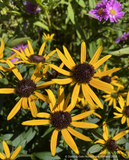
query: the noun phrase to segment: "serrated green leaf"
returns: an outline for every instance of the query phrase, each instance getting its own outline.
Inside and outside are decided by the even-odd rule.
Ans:
[[[49,30],[48,26],[47,26],[41,22],[39,21],[38,21],[33,24],[37,26],[38,26],[48,31],[49,31]]]

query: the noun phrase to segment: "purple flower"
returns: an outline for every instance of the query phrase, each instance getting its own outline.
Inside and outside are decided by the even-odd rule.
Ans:
[[[107,2],[106,8],[108,15],[106,19],[107,21],[109,17],[111,23],[116,22],[118,22],[117,19],[123,18],[123,17],[125,13],[126,12],[120,12],[122,9],[123,8],[119,2],[114,0],[111,0]]]
[[[39,8],[37,4],[34,4],[28,1],[26,1],[25,10],[27,13],[33,14],[38,12],[42,9],[40,8]],[[37,9],[37,7],[38,7],[38,8]]]
[[[16,47],[13,47],[14,49],[20,51],[22,49],[24,53],[24,49],[29,46],[28,45],[28,44],[25,45],[20,45]],[[19,59],[15,57],[12,59],[11,60],[12,64],[13,63],[17,61],[19,61]],[[11,52],[11,54],[14,54],[14,52]]]
[[[129,32],[126,33],[125,31],[122,36],[117,38],[114,42],[117,44],[118,43],[121,41],[126,40],[129,38]]]

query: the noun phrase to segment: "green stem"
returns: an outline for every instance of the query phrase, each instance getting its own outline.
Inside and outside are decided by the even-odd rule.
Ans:
[[[48,24],[50,32],[51,32],[51,22],[49,18],[48,12],[46,11],[45,10],[45,14],[48,20]]]

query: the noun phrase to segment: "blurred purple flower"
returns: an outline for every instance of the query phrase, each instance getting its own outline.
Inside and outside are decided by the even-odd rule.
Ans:
[[[13,47],[14,49],[20,51],[22,48],[23,52],[25,48],[28,47],[28,44],[24,45],[20,45],[16,47]],[[15,57],[10,61],[13,63],[17,61],[19,61],[19,59]],[[11,54],[14,54],[14,52],[11,52]]]
[[[30,2],[28,1],[26,1],[25,10],[27,13],[33,14],[38,12],[42,9],[39,7],[38,6],[38,5]]]
[[[109,17],[111,23],[116,22],[118,22],[117,19],[123,18],[123,17],[125,13],[126,12],[120,12],[122,9],[123,8],[119,2],[114,0],[111,0],[107,2],[106,9],[108,13],[108,16],[106,20],[108,20]]]
[[[121,37],[116,37],[118,38],[114,41],[116,44],[120,42],[120,41],[127,40],[129,37],[129,32],[126,33],[125,31]]]

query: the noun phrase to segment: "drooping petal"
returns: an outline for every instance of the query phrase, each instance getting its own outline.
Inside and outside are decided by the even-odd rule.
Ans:
[[[77,154],[79,154],[79,151],[72,137],[67,130],[68,129],[62,129],[61,132],[64,139],[71,149]]]
[[[119,98],[118,96],[118,101],[122,110],[124,109],[125,104],[124,100],[122,96],[120,96]]]
[[[95,141],[95,143],[105,144],[106,142],[102,139],[98,139],[100,140]]]
[[[41,112],[37,114],[37,117],[42,118],[51,118],[51,115],[49,113]]]
[[[45,102],[50,103],[50,102],[49,98],[45,95],[35,91],[34,94],[39,98]]]
[[[72,117],[72,121],[75,120],[79,120],[87,117],[92,114],[93,114],[94,110],[89,110],[91,111],[87,111],[80,114],[76,115]]]
[[[32,79],[35,83],[35,80],[39,73],[40,69],[42,65],[41,61],[37,66],[33,72],[33,73],[31,77],[31,81]]]
[[[70,133],[76,137],[83,140],[88,141],[92,141],[90,138],[75,130],[68,126],[67,128]]]
[[[54,50],[52,51],[46,56],[45,57],[46,62],[56,51],[57,50]]]
[[[1,153],[0,152],[0,158],[3,160],[7,158]]]
[[[126,117],[124,115],[121,120],[121,124],[124,124],[126,121]]]
[[[35,104],[35,103],[31,97],[31,95],[28,99],[29,101],[29,105],[31,112],[32,116],[35,117],[37,116],[37,108]]]
[[[58,107],[61,112],[63,110],[64,102],[64,89],[61,85],[60,88],[58,90]]]
[[[30,42],[29,41],[28,39],[27,43],[28,41],[28,45],[30,52],[31,55],[34,55],[34,51]]]
[[[9,120],[13,118],[20,109],[21,107],[23,98],[21,98],[14,107],[9,114],[7,118],[7,120]]]
[[[16,91],[16,89],[14,88],[2,88],[4,89],[0,89],[0,94],[9,94],[17,92]]]
[[[102,158],[100,157],[105,157],[106,156],[107,150],[105,148],[103,151],[98,154],[98,157]]]
[[[41,56],[44,50],[46,43],[45,41],[41,46],[38,54],[39,55]]]
[[[3,146],[5,154],[7,158],[10,158],[10,151],[8,146],[6,142],[4,140],[3,142]]]
[[[83,128],[97,128],[99,126],[97,125],[92,123],[84,122],[71,122],[71,123],[74,127]]]
[[[29,108],[27,101],[27,97],[22,97],[22,108],[27,109]]]
[[[52,109],[53,111],[56,105],[56,99],[53,93],[49,88],[48,90],[46,90],[48,94],[50,101],[53,107],[53,109]]]
[[[31,126],[38,125],[45,125],[50,124],[51,121],[49,120],[28,120],[30,121],[26,121],[22,122],[22,125],[27,125]]]
[[[12,160],[17,156],[21,149],[21,146],[19,146],[13,153],[11,157]]]
[[[57,141],[58,135],[58,130],[55,129],[52,134],[51,139],[50,146],[52,155],[54,156],[56,152]]]
[[[118,140],[123,137],[126,133],[129,133],[129,130],[125,130],[127,131],[123,131],[119,133],[115,136],[114,135],[113,140],[117,141]]]
[[[44,83],[36,86],[36,89],[41,89],[49,86],[55,84],[55,82],[53,81],[48,81]]]
[[[124,158],[126,158],[126,154],[119,150],[117,150],[118,155],[119,154]]]
[[[11,61],[8,60],[6,61],[8,65],[9,65],[12,70],[12,71],[19,80],[22,80],[23,78],[21,74],[15,66]]]
[[[86,46],[85,42],[82,42],[81,45],[81,58],[80,62],[83,63],[86,61]]]
[[[72,66],[73,67],[76,65],[72,58],[70,54],[65,46],[63,46],[63,48],[65,55],[67,59],[70,63]]]
[[[98,113],[94,112],[93,113],[94,115],[100,118],[102,118]]]
[[[107,125],[105,121],[103,123],[103,137],[106,142],[109,138],[109,135]]]
[[[97,50],[89,63],[89,64],[94,65],[99,58],[100,55],[102,51],[102,46],[100,46]]]
[[[61,85],[68,84],[72,82],[73,80],[73,78],[67,78],[63,79],[52,79],[53,83],[56,84],[54,83]],[[46,81],[46,83],[47,83],[47,82]]]

